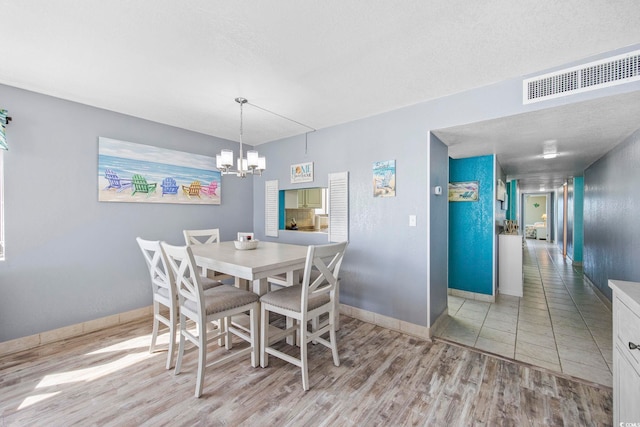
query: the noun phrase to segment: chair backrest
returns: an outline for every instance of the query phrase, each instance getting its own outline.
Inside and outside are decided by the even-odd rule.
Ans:
[[[302,312],[306,312],[308,297],[312,296],[328,293],[332,301],[335,297],[335,292],[339,277],[339,273],[348,242],[337,243],[322,245],[310,245],[308,249],[302,283],[301,304]]]
[[[201,183],[198,181],[193,181],[190,185],[186,191],[190,196],[198,196],[200,192],[201,188]]]
[[[199,244],[203,244],[218,243],[220,240],[220,236],[219,229],[214,229],[190,230],[183,230],[183,234],[187,245]]]
[[[202,286],[193,255],[189,246],[172,246],[162,241],[162,246],[170,269],[174,275],[181,313],[192,319],[196,319],[205,316],[203,303],[204,299]]]
[[[148,184],[146,180],[143,176],[139,174],[135,174],[132,178],[133,186],[134,184],[135,191],[140,192],[148,192],[149,188]]]
[[[176,194],[178,189],[177,183],[176,183],[175,179],[171,177],[166,177],[163,181],[161,185],[163,194]]]
[[[176,295],[176,287],[173,273],[167,264],[167,260],[161,245],[161,241],[153,241],[147,240],[137,237],[136,240],[141,250],[148,268],[151,280],[153,293],[161,295],[168,299],[170,304],[175,301]]]
[[[253,240],[254,238],[254,233],[252,232],[238,232],[237,235],[237,240],[239,241],[243,239],[241,238],[245,238],[245,240]]]
[[[105,169],[105,179],[107,179],[110,184],[110,186],[118,188],[122,184],[120,183],[120,179],[118,176],[113,170],[109,169]]]

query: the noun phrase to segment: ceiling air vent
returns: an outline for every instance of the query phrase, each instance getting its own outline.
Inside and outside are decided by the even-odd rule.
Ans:
[[[546,74],[523,80],[523,103],[528,104],[569,95],[640,80],[640,50],[629,53]]]

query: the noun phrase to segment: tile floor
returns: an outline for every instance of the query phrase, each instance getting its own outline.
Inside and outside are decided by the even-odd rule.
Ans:
[[[583,279],[582,271],[563,258],[557,245],[527,238],[524,253],[524,294],[522,298],[504,295],[499,296],[496,303],[483,302],[449,295],[448,303],[449,316],[436,333],[439,337],[513,359],[518,360],[607,386],[612,386],[612,317],[610,309],[599,298],[589,283]]]

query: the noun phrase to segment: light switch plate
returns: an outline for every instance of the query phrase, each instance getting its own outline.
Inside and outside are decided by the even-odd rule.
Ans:
[[[416,227],[416,215],[409,215],[409,226],[412,227]]]

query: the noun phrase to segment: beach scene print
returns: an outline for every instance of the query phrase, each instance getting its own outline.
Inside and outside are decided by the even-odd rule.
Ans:
[[[373,197],[395,197],[396,193],[395,172],[395,160],[391,160],[387,161],[373,162]]]
[[[221,201],[221,173],[215,169],[215,158],[207,156],[112,139],[99,136],[98,163],[98,200],[108,202],[169,203],[194,204],[210,204],[219,205]]]
[[[448,190],[448,196],[450,202],[472,201],[478,201],[478,181],[472,181],[470,182],[463,182],[449,183]]]

